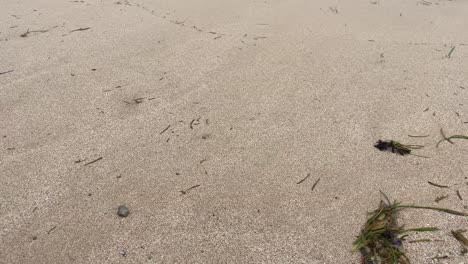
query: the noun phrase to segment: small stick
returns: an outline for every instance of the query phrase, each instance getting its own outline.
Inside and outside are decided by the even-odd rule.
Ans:
[[[207,159],[204,159],[200,161],[199,164],[201,164],[207,161]]]
[[[457,190],[456,193],[459,199],[462,200],[464,199],[462,197],[459,190]]]
[[[83,165],[86,166],[87,166],[98,161],[103,159],[103,157],[100,157],[96,159],[85,164]]]
[[[449,186],[437,184],[432,182],[428,181],[428,184],[432,185],[436,187],[443,188],[449,188]]]
[[[190,128],[193,129],[193,124],[195,120],[194,118],[190,123]]]
[[[22,37],[23,37],[23,38],[28,36],[29,32],[30,34],[29,28],[28,28],[27,32],[24,33],[19,36]]]
[[[295,184],[300,184],[310,177],[311,175],[311,173],[308,173],[307,176]]]
[[[24,37],[23,38],[28,36],[30,32],[31,33],[45,33],[49,31],[50,30],[38,30],[30,31],[28,28],[27,32],[24,33],[20,35],[20,37]]]
[[[443,200],[449,197],[447,196],[449,195],[442,195],[444,196],[440,196],[435,199],[435,202],[438,203]]]
[[[4,72],[0,72],[0,76],[1,75],[13,72],[15,70],[11,70]]]
[[[159,133],[160,135],[167,131],[170,127],[172,125],[168,125],[166,128]]]
[[[47,230],[47,234],[49,234],[55,229],[56,229],[57,226],[52,227],[48,232]]]
[[[70,31],[70,33],[78,31],[83,31],[91,29],[89,28],[91,27],[87,27],[85,28],[80,28]]]
[[[313,191],[319,182],[320,180],[320,178],[318,178],[314,184],[311,189]]]
[[[185,190],[181,190],[180,192],[185,195],[185,194],[189,193],[187,192],[189,191],[196,188],[200,186],[200,184],[196,184],[198,185],[195,185]]]

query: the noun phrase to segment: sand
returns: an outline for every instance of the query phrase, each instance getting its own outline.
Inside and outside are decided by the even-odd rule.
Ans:
[[[448,134],[468,134],[468,31],[468,1],[383,1],[330,1],[162,0],[4,1],[0,1],[0,72],[14,71],[0,74],[0,263],[360,263],[359,254],[352,252],[352,243],[366,219],[366,212],[379,206],[379,190],[404,203],[445,207],[466,212],[468,203],[468,142],[457,140],[454,145],[444,142],[436,149],[440,127]],[[460,256],[461,245],[449,234],[451,229],[468,228],[466,218],[429,211],[408,211],[400,214],[400,223],[409,227],[438,226],[441,232],[409,235],[408,240],[424,238],[439,239],[444,242],[405,244],[412,263],[432,263],[434,257],[448,256],[435,263],[468,263],[467,257]],[[372,144],[379,139],[395,139],[405,143],[426,145],[424,149],[413,152],[429,159],[378,152]],[[131,212],[125,219],[117,216],[118,205],[126,205]],[[450,186],[446,188],[431,186],[428,181]],[[436,203],[434,198],[449,194],[448,198]],[[424,138],[412,138],[407,135],[430,135]],[[310,178],[297,185],[309,172]]]

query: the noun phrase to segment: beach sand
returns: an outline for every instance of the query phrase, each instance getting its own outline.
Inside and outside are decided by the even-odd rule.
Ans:
[[[70,1],[0,0],[0,134],[0,263],[360,263],[359,253],[352,253],[352,244],[366,220],[366,212],[378,207],[381,190],[393,199],[409,204],[436,206],[467,212],[468,201],[468,141],[444,142],[436,149],[442,127],[447,134],[468,134],[468,24],[468,1],[368,1],[192,0],[96,0]],[[407,210],[398,219],[405,227],[438,226],[439,232],[410,235],[407,240],[427,238],[443,240],[438,242],[404,244],[412,263],[467,263],[468,257],[460,254],[461,247],[449,230],[468,228],[467,218],[423,210]],[[405,143],[426,145],[413,153],[431,158],[381,153],[372,146],[378,139],[394,139]],[[117,208],[124,203],[131,211],[127,218],[116,216]],[[444,195],[449,197],[436,204],[435,198]],[[428,181],[450,187],[440,188],[430,185]],[[430,135],[422,138],[412,138],[407,135]]]

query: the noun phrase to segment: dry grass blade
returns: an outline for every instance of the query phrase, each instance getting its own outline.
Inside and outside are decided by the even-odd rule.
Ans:
[[[468,240],[462,233],[466,232],[466,230],[452,230],[451,232],[454,237],[455,238],[464,246],[468,248]]]
[[[444,242],[444,240],[439,240],[423,239],[420,239],[416,240],[408,241],[408,243],[414,243],[429,242]]]
[[[440,130],[442,137],[443,135],[443,139],[440,140],[436,145],[436,147],[438,147],[440,143],[444,141],[448,141],[449,143],[454,144],[452,140],[451,142],[451,139],[463,139],[468,140],[468,136],[460,135],[453,135],[448,137],[446,136],[445,135],[442,129]]]
[[[396,207],[401,208],[407,208],[420,209],[424,209],[433,210],[450,214],[462,216],[468,216],[468,213],[466,213],[449,209],[444,208],[432,207],[423,206],[407,205],[399,205]]]
[[[440,229],[436,227],[423,227],[421,228],[414,228],[401,230],[400,233],[411,232],[430,232],[439,231]]]
[[[443,200],[449,197],[447,196],[449,195],[444,195],[436,197],[436,199],[434,200],[437,204],[438,203]]]
[[[428,185],[429,184],[436,187],[441,188],[449,188],[449,186],[437,184],[438,183],[434,183],[430,181],[428,181]]]
[[[449,58],[451,58],[451,56],[454,51],[456,47],[457,46],[453,46],[449,52],[447,56]]]
[[[311,175],[311,173],[308,173],[307,176],[295,184],[300,184],[310,177]]]
[[[313,191],[319,182],[320,180],[320,178],[318,178],[313,185],[311,189]]]
[[[419,138],[423,138],[431,136],[429,135],[407,135],[410,137]]]

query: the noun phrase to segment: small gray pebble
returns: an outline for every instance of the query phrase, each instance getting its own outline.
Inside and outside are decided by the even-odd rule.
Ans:
[[[129,209],[124,205],[120,205],[118,208],[117,215],[121,217],[127,217],[129,214]]]

